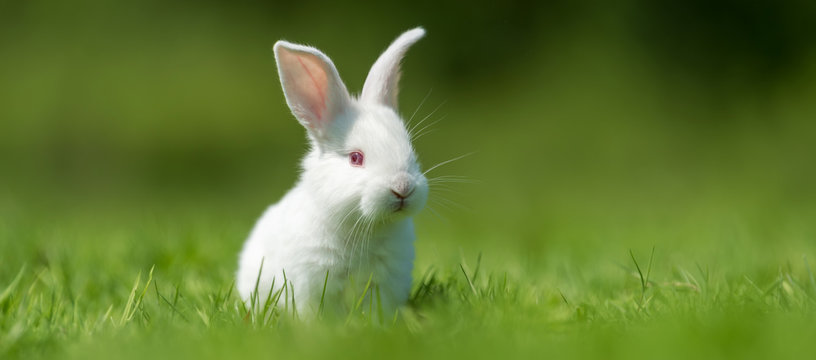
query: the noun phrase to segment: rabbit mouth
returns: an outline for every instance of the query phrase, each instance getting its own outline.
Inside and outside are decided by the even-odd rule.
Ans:
[[[391,189],[391,193],[394,195],[395,201],[393,202],[394,206],[394,212],[398,212],[402,211],[408,207],[412,202],[408,202],[414,192],[415,188],[408,186],[402,186],[399,190]]]
[[[398,200],[395,204],[395,208],[394,212],[399,212],[404,211],[407,206],[408,206],[408,202],[404,199],[398,199]]]
[[[412,215],[416,212],[417,208],[417,199],[409,198],[403,199],[397,199],[392,202],[392,214],[397,215],[404,215],[408,216]]]

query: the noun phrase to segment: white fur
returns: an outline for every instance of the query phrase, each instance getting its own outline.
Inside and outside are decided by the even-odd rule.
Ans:
[[[288,295],[281,302],[294,300],[300,314],[312,314],[318,309],[327,272],[329,276],[326,288],[325,307],[344,311],[342,298],[351,290],[361,291],[370,277],[377,288],[383,311],[390,312],[407,300],[410,291],[415,239],[412,217],[424,206],[428,195],[428,184],[421,171],[407,131],[395,108],[400,61],[408,47],[424,35],[424,30],[417,28],[404,33],[377,60],[366,80],[360,101],[350,97],[332,61],[317,49],[280,41],[274,47],[280,77],[287,103],[298,121],[306,127],[312,147],[302,162],[303,171],[297,184],[277,203],[269,207],[254,227],[240,255],[237,284],[240,295],[248,303],[256,287],[262,302],[270,292],[280,291],[286,277]],[[348,154],[353,151],[362,151],[365,157],[363,167],[351,166]],[[413,189],[400,209],[400,200],[391,190]]]
[[[399,68],[400,62],[409,47],[425,35],[425,30],[421,28],[417,28],[408,31],[399,36],[379,58],[372,67],[365,81],[360,97],[362,101],[368,102],[385,104],[395,109],[397,108],[398,82],[401,75]]]

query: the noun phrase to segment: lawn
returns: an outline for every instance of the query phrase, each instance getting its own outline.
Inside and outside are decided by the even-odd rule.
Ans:
[[[812,230],[807,224],[791,225],[773,246],[760,246],[752,239],[777,230],[733,223],[723,228],[717,224],[648,230],[607,225],[587,231],[593,225],[549,224],[559,229],[537,253],[506,240],[524,232],[482,241],[474,234],[454,234],[451,223],[421,216],[417,268],[412,301],[396,318],[385,321],[371,320],[371,304],[363,304],[347,317],[309,322],[297,318],[284,306],[246,310],[232,289],[236,255],[252,218],[237,205],[189,203],[174,208],[155,206],[162,210],[111,211],[84,213],[66,209],[44,219],[19,209],[4,209],[2,286],[0,328],[3,358],[138,358],[174,355],[200,358],[341,356],[372,358],[536,356],[567,358],[705,358],[788,358],[809,354],[816,329],[813,324],[816,286],[808,259],[813,259]],[[688,239],[690,244],[663,245],[661,238]],[[609,241],[593,237],[596,232],[612,234]]]
[[[315,9],[294,4],[282,12],[275,6],[198,7],[154,1],[141,6],[90,1],[62,8],[34,1],[0,10],[13,15],[0,23],[0,295],[0,359],[343,357],[364,358],[805,358],[813,355],[816,334],[816,121],[816,56],[806,32],[778,24],[770,12],[727,12],[743,20],[699,33],[673,32],[660,26],[687,28],[682,18],[641,16],[662,9],[623,7],[601,12],[549,4],[526,10],[509,3],[494,11],[461,12],[456,8],[402,10],[392,21],[339,30],[330,22],[305,27],[303,18],[331,19],[340,8]],[[294,184],[305,143],[303,128],[289,115],[280,90],[270,46],[280,38],[316,45],[333,58],[352,93],[358,91],[370,63],[396,34],[420,23],[429,33],[406,57],[400,101],[404,117],[434,125],[414,144],[425,168],[466,153],[470,155],[428,173],[451,180],[432,188],[427,208],[416,218],[417,252],[411,301],[394,316],[377,317],[374,303],[349,299],[355,309],[347,314],[306,322],[280,301],[248,310],[233,290],[238,251],[259,214]],[[759,18],[767,36],[725,41]],[[384,8],[348,12],[348,24],[364,23]],[[667,35],[684,50],[675,52],[651,34]],[[720,25],[720,15],[694,19]]]

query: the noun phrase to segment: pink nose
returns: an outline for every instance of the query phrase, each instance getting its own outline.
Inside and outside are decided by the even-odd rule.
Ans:
[[[413,189],[411,188],[406,191],[405,187],[402,189],[391,189],[391,191],[396,197],[400,199],[404,199],[408,197],[413,193]]]
[[[396,197],[400,199],[404,199],[408,197],[413,193],[414,189],[411,180],[408,176],[404,175],[398,177],[394,182],[391,187],[391,191]]]

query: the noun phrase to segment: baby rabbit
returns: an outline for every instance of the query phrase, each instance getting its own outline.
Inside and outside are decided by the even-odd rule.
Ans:
[[[302,161],[302,172],[296,185],[278,202],[268,208],[255,225],[240,254],[237,285],[241,297],[250,305],[254,293],[258,302],[263,303],[267,296],[284,290],[279,303],[294,304],[301,315],[316,314],[322,298],[326,309],[341,313],[349,309],[343,305],[345,297],[360,296],[370,278],[370,292],[387,317],[407,300],[411,287],[415,237],[412,217],[424,207],[428,196],[428,182],[420,168],[409,134],[397,110],[397,99],[401,60],[410,46],[425,35],[423,28],[415,28],[400,35],[375,62],[366,79],[359,99],[350,95],[331,60],[318,49],[278,40],[273,49],[286,102],[297,120],[306,128],[311,148]]]

